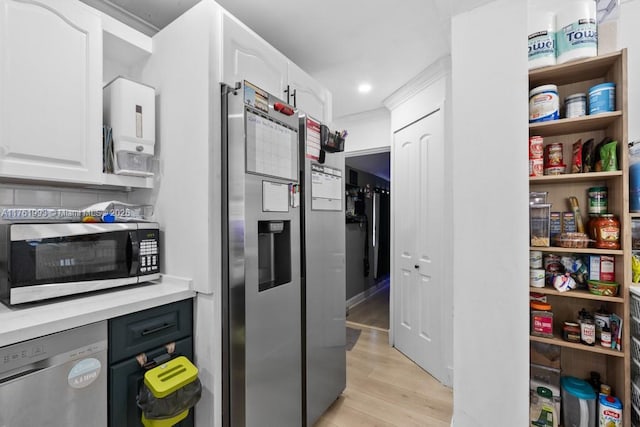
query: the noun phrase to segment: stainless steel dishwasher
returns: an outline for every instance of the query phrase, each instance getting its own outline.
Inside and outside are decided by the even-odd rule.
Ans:
[[[0,348],[0,427],[104,427],[107,423],[107,321],[103,321]]]

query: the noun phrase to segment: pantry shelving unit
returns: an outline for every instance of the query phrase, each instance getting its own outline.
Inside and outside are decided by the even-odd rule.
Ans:
[[[548,183],[561,182],[566,184],[569,183],[590,182],[594,180],[599,180],[618,179],[623,175],[623,171],[613,171],[609,172],[592,172],[576,174],[556,175],[552,175],[536,177],[530,177],[530,184],[533,185],[543,183]]]
[[[567,198],[571,196],[578,197],[584,224],[588,219],[588,187],[606,186],[608,190],[608,211],[619,218],[621,226],[621,247],[618,251],[590,248],[531,247],[531,249],[560,255],[577,254],[609,255],[615,258],[615,280],[621,285],[619,295],[615,297],[594,295],[585,290],[574,290],[561,293],[550,287],[540,288],[530,287],[531,292],[544,293],[552,307],[554,318],[554,338],[546,338],[530,335],[530,341],[556,345],[561,348],[561,374],[588,379],[591,371],[599,371],[603,383],[610,385],[614,394],[622,400],[624,407],[624,425],[631,425],[631,374],[630,329],[631,241],[631,217],[640,217],[629,213],[627,134],[627,50],[621,51],[579,61],[533,70],[529,74],[529,90],[544,84],[557,84],[561,103],[567,95],[582,92],[587,94],[589,88],[600,83],[611,82],[616,83],[616,109],[612,112],[595,115],[530,124],[529,136],[543,136],[545,146],[550,143],[562,143],[564,162],[570,170],[574,143],[579,140],[586,141],[592,138],[597,145],[606,135],[618,141],[617,154],[619,171],[609,172],[595,172],[536,177],[530,177],[530,191],[548,192],[548,203],[552,204],[552,211],[571,211]],[[622,350],[602,347],[599,342],[592,346],[565,341],[561,337],[563,321],[575,321],[581,307],[594,312],[602,307],[610,313],[615,313],[623,319]]]
[[[530,250],[536,250],[545,253],[549,252],[554,253],[558,253],[569,254],[573,253],[580,254],[609,255],[615,256],[620,255],[624,255],[624,250],[614,250],[591,248],[575,248],[553,247],[530,247]]]
[[[597,344],[593,346],[586,346],[580,343],[572,343],[564,340],[559,336],[554,335],[554,337],[552,338],[533,336],[530,337],[531,341],[557,345],[563,347],[573,349],[580,351],[585,351],[584,346],[589,348],[588,352],[611,356],[620,358],[624,358],[624,352],[600,347]]]
[[[575,133],[595,131],[606,127],[612,124],[623,116],[621,111],[606,113],[601,113],[597,115],[551,121],[530,124],[530,133],[544,137],[560,135],[570,133]]]
[[[534,291],[541,294],[547,295],[551,295],[560,297],[577,298],[587,299],[591,300],[612,302],[617,303],[624,303],[624,298],[619,296],[602,296],[593,294],[586,290],[574,290],[569,293],[567,292],[560,292],[553,288],[549,287],[543,288],[536,288]]]

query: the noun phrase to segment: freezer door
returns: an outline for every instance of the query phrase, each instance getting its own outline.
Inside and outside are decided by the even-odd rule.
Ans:
[[[223,143],[223,212],[223,248],[225,269],[223,279],[223,400],[229,404],[224,407],[223,426],[260,426],[299,427],[302,423],[302,368],[300,262],[300,209],[289,204],[290,186],[299,181],[297,112],[291,116],[275,111],[274,104],[281,101],[245,82],[234,90],[223,90],[227,97],[223,101]]]

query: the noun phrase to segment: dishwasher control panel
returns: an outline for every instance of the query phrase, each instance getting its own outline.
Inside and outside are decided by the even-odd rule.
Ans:
[[[48,366],[53,363],[62,363],[91,356],[96,353],[107,350],[107,323],[103,321],[37,338],[0,348],[0,382],[16,374],[16,370],[22,371],[26,369],[31,370],[40,368],[38,362],[52,359],[44,364]]]
[[[35,343],[31,344],[20,344],[16,346],[11,346],[0,349],[0,372],[4,372],[8,368],[9,370],[22,365],[22,362],[32,363],[46,358],[46,351],[44,345]]]

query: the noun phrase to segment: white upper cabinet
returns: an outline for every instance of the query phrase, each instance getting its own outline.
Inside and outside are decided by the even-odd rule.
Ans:
[[[230,14],[224,11],[222,19],[222,46],[223,82],[231,85],[242,80],[246,80],[277,97],[286,100],[285,90],[287,86],[287,72],[288,62],[287,58],[243,24],[239,22]]]
[[[299,67],[293,63],[289,62],[288,74],[289,90],[290,92],[289,103],[294,105],[301,110],[317,120],[327,124],[332,120],[331,104],[331,95],[329,91],[322,86]]]
[[[0,27],[3,33],[0,42],[0,177],[21,178],[82,183],[97,183],[101,180],[102,164],[102,90],[101,86],[102,66],[102,35],[100,17],[89,8],[75,0],[0,0]]]

